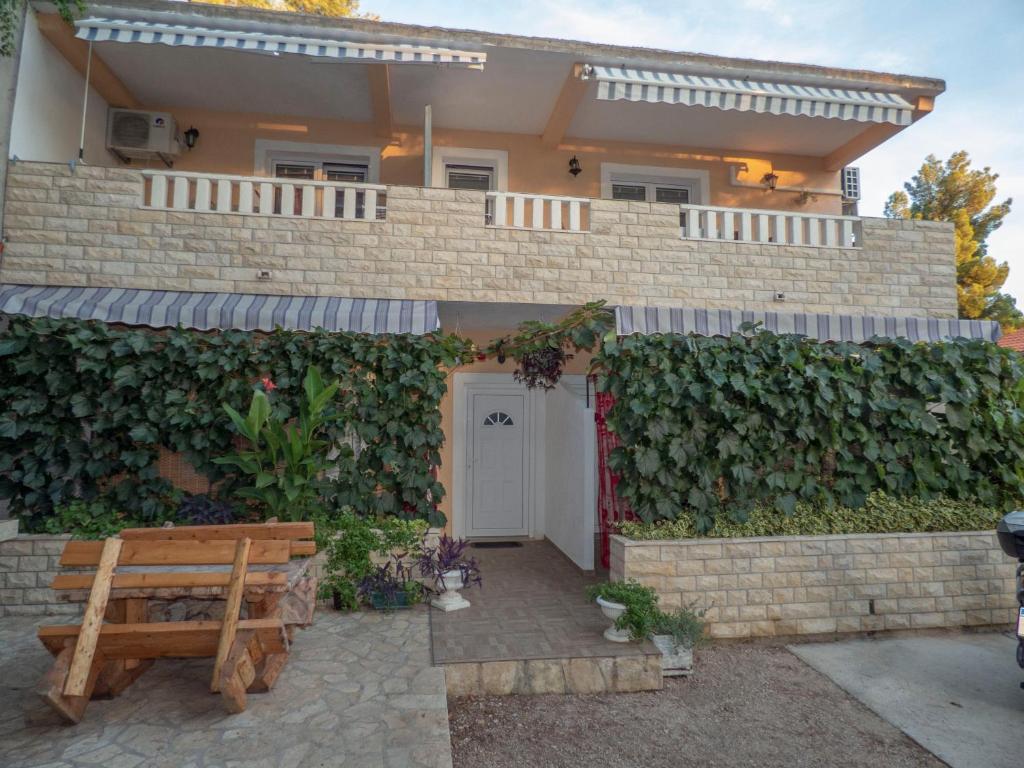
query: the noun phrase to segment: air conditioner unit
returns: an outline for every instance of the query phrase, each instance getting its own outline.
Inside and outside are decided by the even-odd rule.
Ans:
[[[861,189],[859,168],[855,167],[843,167],[841,175],[841,193],[844,200],[851,201],[859,201],[861,197]]]
[[[166,162],[180,152],[175,122],[170,113],[152,112],[111,108],[108,113],[107,136],[107,148],[126,162],[131,159],[150,159],[158,157]]]

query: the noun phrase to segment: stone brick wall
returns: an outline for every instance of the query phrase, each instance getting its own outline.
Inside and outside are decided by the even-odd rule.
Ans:
[[[1016,563],[1002,552],[992,532],[969,532],[944,534],[892,534],[702,540],[633,541],[620,536],[611,537],[611,579],[635,579],[658,590],[663,606],[696,605],[709,608],[706,618],[713,636],[741,638],[946,627],[1008,625],[1015,618],[1016,604],[1014,582]]]
[[[81,612],[81,606],[58,602],[56,594],[48,587],[59,569],[60,555],[70,536],[28,535],[22,534],[15,538],[0,542],[0,616],[74,614]]]
[[[410,187],[388,187],[386,222],[308,220],[257,215],[201,214],[141,209],[142,174],[131,170],[19,162],[9,168],[6,216],[7,245],[0,264],[0,283],[104,286],[155,289],[530,303],[576,303],[602,298],[612,303],[855,314],[956,316],[953,228],[941,223],[864,219],[861,249],[803,247],[680,239],[677,207],[666,204],[597,200],[591,203],[589,233],[569,233],[486,227],[483,223],[484,196],[481,192]],[[255,279],[260,268],[273,271],[269,282]],[[775,292],[785,292],[786,304],[773,302]]]

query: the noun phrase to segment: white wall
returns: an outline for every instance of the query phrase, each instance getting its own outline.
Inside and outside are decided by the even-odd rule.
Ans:
[[[65,162],[78,158],[84,79],[40,33],[34,13],[30,10],[26,19],[10,143],[9,154],[23,160]],[[87,113],[85,162],[95,164],[110,164],[111,157],[105,148],[105,135],[107,103],[94,89],[90,88]]]
[[[596,504],[595,454],[596,440],[593,411],[585,406],[584,399],[569,380],[544,394],[545,402],[545,472],[544,535],[583,570],[594,569],[594,523]]]

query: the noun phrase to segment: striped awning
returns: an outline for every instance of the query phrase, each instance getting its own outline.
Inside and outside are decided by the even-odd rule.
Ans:
[[[317,329],[374,334],[422,334],[435,331],[440,327],[436,301],[337,298],[333,297],[155,291],[135,289],[0,285],[0,313],[40,317],[73,318],[158,328],[182,326],[200,330],[231,329],[269,332],[277,328],[306,331]]]
[[[273,54],[293,54],[322,58],[368,62],[460,65],[468,68],[481,69],[486,61],[486,53],[423,45],[410,42],[374,42],[316,38],[248,31],[215,29],[195,26],[99,18],[88,18],[75,21],[77,38],[95,42],[154,43],[172,46],[215,48]]]
[[[600,66],[588,66],[583,69],[582,78],[596,80],[598,84],[597,99],[676,104],[780,115],[797,115],[876,123],[889,123],[902,126],[911,125],[913,105],[898,94],[802,85],[790,83],[764,82],[686,74]]]
[[[705,336],[728,335],[739,332],[742,323],[761,322],[764,329],[779,334],[797,334],[821,341],[846,341],[862,343],[874,337],[905,338],[914,341],[937,341],[961,337],[995,341],[1002,335],[999,324],[991,321],[902,317],[807,314],[719,309],[705,309],[617,306],[615,310],[618,335],[644,334],[692,334]]]

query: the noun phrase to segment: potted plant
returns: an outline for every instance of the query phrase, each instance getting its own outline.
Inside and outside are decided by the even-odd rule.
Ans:
[[[475,585],[482,586],[479,568],[475,558],[467,557],[464,552],[469,543],[463,539],[454,539],[446,535],[442,535],[436,547],[424,547],[419,558],[420,575],[433,579],[439,595],[430,602],[432,606],[447,612],[469,607],[470,603],[460,593],[461,589]]]
[[[662,668],[664,677],[689,674],[693,661],[693,649],[704,641],[704,624],[702,620],[706,610],[696,610],[692,607],[684,607],[670,613],[656,610],[652,617],[650,638],[662,654]]]
[[[653,589],[633,581],[624,582],[608,582],[592,585],[587,589],[588,598],[595,600],[606,617],[613,621],[613,625],[604,631],[604,637],[611,642],[625,642],[642,639],[648,636],[653,618],[657,608],[657,595]]]
[[[413,579],[411,568],[405,565],[400,557],[395,556],[393,560],[377,567],[360,582],[358,593],[360,597],[371,604],[375,609],[388,611],[400,608],[407,608],[417,604],[422,600],[424,590],[423,585]]]

